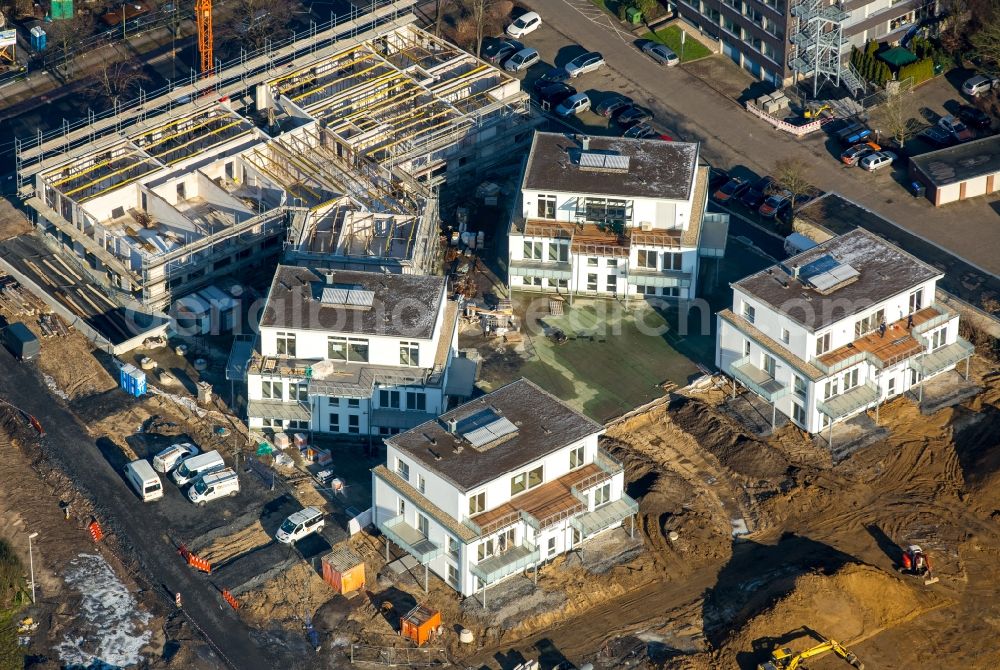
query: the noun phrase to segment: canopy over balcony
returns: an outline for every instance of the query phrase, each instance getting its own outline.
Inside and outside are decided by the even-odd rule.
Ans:
[[[415,558],[421,563],[425,565],[435,558],[443,554],[445,548],[430,540],[417,529],[407,524],[403,515],[399,515],[379,524],[381,530],[389,539]]]
[[[638,503],[627,495],[623,494],[621,498],[598,508],[592,511],[581,514],[571,519],[570,524],[579,531],[584,538],[601,531],[619,524],[625,519],[638,514]]]
[[[878,387],[870,381],[841,394],[817,403],[817,409],[823,414],[833,420],[849,415],[878,402],[880,395]]]
[[[470,571],[485,585],[491,584],[503,578],[516,573],[530,566],[534,565],[539,561],[540,553],[536,546],[526,540],[522,545],[515,546],[502,554],[485,559],[476,565],[470,565]]]
[[[752,391],[772,404],[789,393],[789,387],[777,381],[766,371],[752,364],[748,355],[731,363],[730,370],[731,375]]]
[[[930,377],[971,357],[975,351],[974,345],[959,337],[954,343],[942,347],[910,361],[909,366],[920,374],[924,378]]]

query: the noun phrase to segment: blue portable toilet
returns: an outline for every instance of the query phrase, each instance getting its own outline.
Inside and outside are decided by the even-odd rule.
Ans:
[[[135,397],[140,397],[146,393],[147,387],[146,373],[129,364],[124,364],[120,369],[120,387],[127,393]]]
[[[45,50],[47,42],[47,35],[41,26],[34,26],[30,32],[30,44],[33,49],[40,52]]]

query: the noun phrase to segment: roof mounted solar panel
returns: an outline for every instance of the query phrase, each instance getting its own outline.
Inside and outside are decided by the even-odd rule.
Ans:
[[[518,433],[518,427],[508,419],[489,409],[478,413],[459,422],[457,432],[476,449],[485,449],[496,445],[501,441]]]
[[[369,309],[374,305],[375,291],[367,290],[359,286],[351,285],[335,284],[333,285],[323,285],[319,293],[319,301],[325,305],[358,309]]]
[[[587,151],[583,151],[580,156],[579,164],[581,169],[596,171],[627,172],[629,168],[630,161],[628,156],[624,156],[619,154],[612,154]]]

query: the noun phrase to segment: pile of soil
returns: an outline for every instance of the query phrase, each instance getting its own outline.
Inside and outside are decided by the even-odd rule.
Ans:
[[[234,557],[270,542],[272,539],[258,521],[234,533],[217,538],[205,547],[193,547],[198,556],[206,560],[213,565],[218,565]]]
[[[304,617],[310,617],[335,594],[332,589],[306,562],[298,562],[290,568],[280,573],[260,586],[236,595],[240,605],[239,614],[248,624],[265,629],[269,629],[278,626],[301,629]]]

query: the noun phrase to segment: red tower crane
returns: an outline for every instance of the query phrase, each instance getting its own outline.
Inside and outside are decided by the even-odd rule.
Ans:
[[[212,7],[212,0],[197,0],[195,7],[198,41],[198,48],[200,56],[200,70],[203,75],[211,71],[214,65],[213,48]]]

